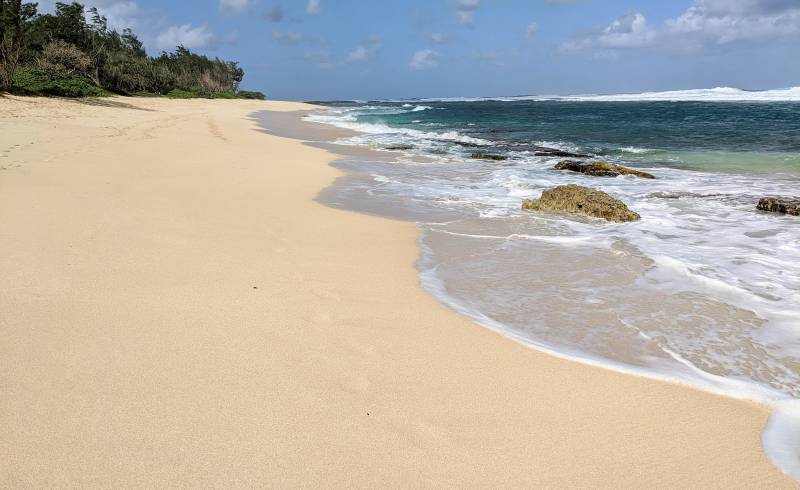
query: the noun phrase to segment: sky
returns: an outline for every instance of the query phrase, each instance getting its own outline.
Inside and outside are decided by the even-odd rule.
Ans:
[[[84,5],[98,7],[113,28],[131,27],[141,38],[151,56],[180,44],[208,55],[239,61],[246,72],[243,88],[263,91],[269,98],[295,100],[338,100],[425,97],[465,97],[511,95],[554,95],[624,93],[728,86],[746,89],[764,89],[800,86],[800,0],[266,0],[85,0]],[[40,11],[52,10],[53,0],[39,0]]]

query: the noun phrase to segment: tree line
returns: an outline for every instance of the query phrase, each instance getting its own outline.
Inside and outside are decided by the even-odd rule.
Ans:
[[[9,91],[17,93],[68,96],[97,96],[111,93],[126,95],[165,95],[177,98],[203,97],[212,98],[264,98],[262,93],[240,90],[239,86],[244,76],[244,70],[234,61],[227,61],[194,53],[182,46],[177,46],[173,52],[163,52],[157,57],[148,56],[141,42],[131,29],[123,29],[121,33],[108,27],[107,20],[93,7],[87,10],[78,2],[67,3],[57,2],[53,14],[38,13],[38,3],[24,3],[20,0],[0,0],[0,92]]]

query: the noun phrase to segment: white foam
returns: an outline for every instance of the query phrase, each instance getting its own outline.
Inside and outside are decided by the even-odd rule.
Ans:
[[[582,245],[594,247],[607,247],[609,242],[602,240],[597,240],[592,237],[580,236],[539,235],[535,235],[516,233],[503,236],[479,234],[459,233],[441,229],[430,228],[430,231],[455,236],[474,238],[498,240],[527,240],[558,244],[563,245]]]
[[[657,180],[621,178],[593,180],[593,185],[616,196],[642,215],[640,223],[621,225],[558,220],[562,234],[554,236],[518,233],[496,235],[435,229],[436,232],[488,240],[529,240],[572,246],[606,246],[620,238],[655,262],[641,281],[652,281],[662,292],[700,292],[704,297],[748,311],[767,323],[731,337],[726,325],[713,324],[710,332],[669,333],[671,344],[661,350],[670,356],[644,368],[592,355],[592,348],[576,344],[566,348],[546,336],[535,337],[497,322],[459,299],[449,297],[433,266],[421,271],[423,286],[447,305],[486,326],[533,347],[555,355],[632,374],[686,384],[731,397],[749,399],[776,407],[762,438],[765,450],[772,460],[790,474],[800,479],[800,457],[796,446],[800,438],[800,408],[787,402],[790,393],[800,393],[800,376],[790,368],[798,355],[797,329],[800,325],[800,229],[786,224],[791,218],[755,213],[753,195],[791,195],[796,193],[797,180],[773,175],[757,176],[729,173],[710,173],[663,167],[648,170],[659,175]],[[501,165],[490,162],[462,161],[463,149],[449,143],[456,141],[485,144],[490,142],[451,131],[425,131],[358,122],[359,107],[312,115],[306,118],[360,131],[364,134],[347,140],[348,144],[382,145],[407,142],[415,146],[409,155],[423,152],[437,173],[427,174],[415,168],[401,169],[390,178],[377,179],[386,186],[380,192],[405,196],[412,201],[465,210],[482,217],[519,216],[520,199],[537,195],[542,189],[565,183],[586,183],[584,176],[551,171],[552,161],[523,152],[512,153],[509,161]],[[716,96],[703,100],[733,101],[742,91],[735,89],[712,89]],[[541,146],[580,150],[566,143],[539,142]],[[751,358],[736,345],[752,345],[759,354]],[[620,149],[627,153],[645,153],[658,150],[631,147]],[[714,372],[731,373],[723,377],[707,373],[709,365]],[[769,372],[771,386],[766,386],[762,372]],[[650,338],[647,333],[637,329],[644,340]],[[682,94],[686,101],[697,95]],[[676,97],[674,92],[657,97]],[[383,106],[370,111],[391,110]],[[768,230],[780,230],[772,234],[763,234]],[[427,150],[445,154],[430,155]]]
[[[766,428],[762,433],[762,446],[769,459],[786,474],[800,482],[800,401],[770,387],[749,381],[712,374],[702,370],[672,350],[665,350],[680,368],[673,367],[661,370],[656,366],[649,368],[638,367],[597,356],[575,349],[556,346],[513,329],[466,305],[449,294],[444,283],[437,274],[438,265],[434,265],[431,259],[433,253],[423,240],[424,235],[420,235],[418,242],[423,252],[420,264],[420,285],[446,306],[490,329],[535,350],[557,357],[634,376],[673,383],[732,398],[751,401],[770,407],[772,411]],[[463,235],[490,238],[509,238],[487,235]],[[638,331],[640,335],[647,340],[653,340],[646,333]]]
[[[794,479],[800,481],[800,400],[795,399],[776,402],[766,427],[762,434],[762,445],[766,454],[773,463]]]
[[[657,151],[657,150],[643,148],[633,147],[629,147],[631,146],[627,147],[624,147],[620,148],[621,151],[626,153],[637,154],[642,154],[651,153]]]
[[[678,90],[672,91],[632,93],[628,94],[612,94],[556,95],[549,95],[482,97],[471,97],[430,98],[416,99],[420,102],[458,102],[491,101],[511,102],[516,101],[563,101],[586,102],[618,102],[641,101],[666,101],[670,102],[685,101],[712,102],[796,102],[800,101],[800,86],[788,88],[757,91],[745,90],[728,87],[719,87],[707,89]]]
[[[415,130],[417,129],[391,127],[385,124],[358,122],[355,114],[351,111],[332,111],[324,113],[312,113],[303,118],[308,121],[333,125],[342,128],[373,135],[395,135],[403,137],[408,137],[415,141],[422,140],[434,140],[487,145],[492,144],[489,141],[460,134],[456,131],[436,132]]]

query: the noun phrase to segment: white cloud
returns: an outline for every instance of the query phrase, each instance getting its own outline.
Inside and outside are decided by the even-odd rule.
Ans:
[[[348,54],[347,61],[351,63],[368,61],[376,55],[382,44],[380,37],[374,34],[367,39]]]
[[[457,0],[457,8],[464,10],[471,10],[473,11],[479,9],[481,4],[481,0]]]
[[[414,70],[420,70],[434,68],[439,66],[438,53],[430,49],[424,49],[414,53],[409,64],[410,68]]]
[[[796,0],[699,0],[683,14],[677,18],[668,20],[663,29],[663,34],[677,38],[681,37],[686,41],[695,45],[710,44],[722,45],[738,41],[759,41],[791,36],[800,34],[800,2]]]
[[[532,22],[527,26],[526,31],[526,37],[531,38],[535,36],[538,32],[539,30],[539,26],[537,22]]]
[[[178,26],[170,26],[159,34],[156,39],[156,45],[161,48],[166,49],[171,49],[179,45],[181,45],[189,49],[203,49],[214,48],[218,43],[218,38],[208,29],[208,25],[204,24],[193,28],[190,24],[185,24]]]
[[[694,4],[678,17],[666,20],[662,26],[651,26],[640,12],[632,12],[621,17],[602,29],[575,37],[562,43],[560,50],[566,52],[587,52],[602,56],[613,56],[623,50],[650,48],[689,52],[738,42],[764,42],[800,36],[800,0],[695,0]]]
[[[253,5],[253,0],[219,0],[219,11],[224,14],[231,15],[235,15],[240,14]]]
[[[294,45],[298,44],[303,41],[303,34],[299,32],[293,32],[289,31],[285,32],[279,31],[272,31],[272,39],[281,44],[288,45]]]
[[[320,13],[321,9],[320,4],[320,0],[308,0],[306,10],[309,15],[317,15]]]
[[[448,36],[445,34],[438,32],[435,32],[431,33],[427,36],[428,40],[429,40],[434,43],[439,44],[446,42],[448,40]]]
[[[90,8],[94,7],[98,8],[99,13],[107,18],[109,28],[120,31],[125,28],[136,28],[145,24],[150,20],[147,15],[135,0],[83,0],[79,2],[84,5],[87,12]],[[39,13],[54,12],[55,0],[41,0],[37,2],[38,4],[38,9]],[[66,0],[60,0],[68,3]]]
[[[369,58],[369,54],[367,50],[364,46],[359,46],[348,54],[348,62],[358,62],[367,61]]]
[[[456,5],[456,15],[460,23],[472,27],[474,14],[481,6],[481,0],[457,0]]]

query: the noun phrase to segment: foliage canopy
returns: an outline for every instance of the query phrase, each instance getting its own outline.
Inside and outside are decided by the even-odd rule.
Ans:
[[[23,3],[19,0],[0,0],[0,90],[11,90],[23,93],[71,96],[99,95],[105,93],[129,95],[164,95],[180,98],[198,97],[219,98],[265,98],[261,92],[238,91],[245,72],[237,63],[194,53],[181,45],[172,52],[163,52],[157,57],[148,56],[141,41],[129,28],[120,32],[108,28],[107,19],[93,7],[87,10],[78,2],[67,3],[57,2],[53,14],[37,13],[37,3]]]

